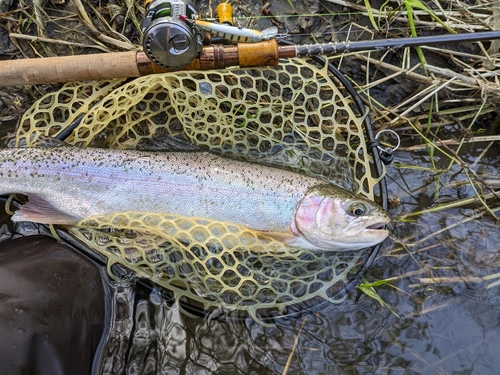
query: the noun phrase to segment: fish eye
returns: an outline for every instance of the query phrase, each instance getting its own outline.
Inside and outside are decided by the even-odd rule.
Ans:
[[[367,210],[364,204],[360,203],[355,203],[350,206],[350,211],[352,215],[357,216],[361,216],[365,214]]]

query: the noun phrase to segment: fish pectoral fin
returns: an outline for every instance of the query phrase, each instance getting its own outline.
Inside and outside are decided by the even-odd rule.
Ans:
[[[301,235],[295,234],[292,232],[265,231],[264,231],[262,231],[263,234],[272,238],[290,247],[299,248],[309,250],[325,250],[311,243]]]
[[[297,239],[297,236],[291,232],[268,231],[267,231],[262,231],[263,236],[264,235],[272,238],[287,245],[291,244],[293,242]]]
[[[13,221],[27,221],[45,224],[63,224],[70,225],[78,223],[80,220],[78,217],[68,214],[57,209],[43,198],[36,195],[28,195],[29,200],[28,203],[24,204],[19,210],[15,212],[12,218]]]

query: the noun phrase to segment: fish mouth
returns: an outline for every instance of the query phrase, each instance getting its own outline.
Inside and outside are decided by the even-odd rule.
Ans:
[[[384,216],[377,218],[370,224],[365,227],[365,229],[374,230],[379,230],[384,229],[385,225],[386,225],[391,222],[391,218],[385,215]]]
[[[366,235],[377,237],[381,237],[385,238],[389,235],[389,231],[384,227],[390,222],[389,218],[381,220],[366,226],[362,232],[365,236]]]
[[[389,231],[387,229],[379,228],[377,229],[366,229],[363,233],[363,235],[371,236],[376,237],[381,237],[385,238],[386,237],[389,235]]]
[[[371,218],[371,220],[356,220],[348,225],[345,229],[344,234],[348,236],[355,241],[358,236],[368,236],[376,238],[383,236],[383,237],[387,237],[389,232],[384,227],[391,221],[389,217],[379,217],[377,218]],[[361,237],[357,239],[361,241]]]
[[[383,221],[385,222],[380,222],[373,224],[370,225],[366,227],[366,229],[371,230],[379,230],[384,229],[385,225],[389,222],[387,222]]]

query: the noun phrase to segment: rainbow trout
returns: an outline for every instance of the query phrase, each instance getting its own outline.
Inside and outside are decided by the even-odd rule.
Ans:
[[[18,193],[27,195],[29,201],[11,217],[15,221],[29,221],[48,224],[74,224],[89,216],[130,211],[141,211],[176,214],[189,217],[200,217],[242,225],[263,232],[289,245],[314,250],[354,250],[372,246],[384,240],[389,233],[382,227],[390,221],[388,214],[375,203],[318,179],[279,169],[227,159],[207,153],[157,153],[91,148],[61,147],[0,149],[0,194]]]

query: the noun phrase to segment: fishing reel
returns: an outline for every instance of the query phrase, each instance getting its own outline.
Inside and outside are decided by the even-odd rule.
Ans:
[[[203,46],[203,34],[196,28],[192,28],[178,18],[182,15],[190,17],[196,15],[196,11],[189,1],[175,0],[166,1],[162,0],[147,0],[145,4],[146,10],[146,17],[141,21],[141,26],[143,33],[143,45],[144,51],[150,60],[161,67],[172,70],[183,68],[188,65],[197,57]]]

